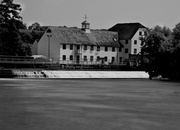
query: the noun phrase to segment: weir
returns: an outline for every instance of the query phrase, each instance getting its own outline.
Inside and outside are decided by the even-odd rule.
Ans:
[[[69,71],[45,70],[12,70],[12,74],[14,77],[21,78],[60,78],[64,79],[68,78],[81,79],[91,79],[112,78],[117,78],[115,79],[122,78],[149,78],[149,74],[143,71]]]

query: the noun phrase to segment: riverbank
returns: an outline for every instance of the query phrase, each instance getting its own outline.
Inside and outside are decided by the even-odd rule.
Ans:
[[[73,71],[55,70],[0,70],[0,77],[4,78],[8,77],[6,78],[60,78],[64,79],[69,78],[86,79],[110,78],[114,79],[113,78],[119,79],[117,78],[149,78],[149,76],[146,72],[142,71]]]

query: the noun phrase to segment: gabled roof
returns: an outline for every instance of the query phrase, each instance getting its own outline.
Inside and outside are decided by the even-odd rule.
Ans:
[[[138,30],[140,28],[146,28],[146,27],[139,23],[119,23],[108,29],[110,31],[114,31],[119,33],[119,40],[127,40],[132,39],[132,38]]]
[[[87,33],[80,29],[75,27],[68,28],[66,27],[50,27],[49,30],[50,28],[53,34],[54,32],[55,37],[59,40],[60,43],[64,44],[68,44],[87,45],[106,46],[110,46],[119,47],[118,40],[118,34],[119,33],[106,30],[91,30],[91,33]]]

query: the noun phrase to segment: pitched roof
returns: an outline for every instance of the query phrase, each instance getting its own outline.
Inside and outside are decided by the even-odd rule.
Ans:
[[[119,33],[106,30],[91,30],[91,33],[87,33],[78,28],[74,27],[69,28],[65,27],[50,27],[50,28],[52,32],[60,42],[60,43],[65,44],[72,44],[87,45],[106,46],[110,46],[119,47],[118,40],[118,34]]]
[[[139,23],[119,23],[108,29],[110,31],[114,31],[119,33],[119,40],[125,40],[132,39],[132,38],[138,30],[140,28],[146,28],[146,27]]]

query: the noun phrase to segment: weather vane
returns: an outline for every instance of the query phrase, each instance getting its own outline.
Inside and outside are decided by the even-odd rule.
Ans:
[[[85,20],[86,22],[88,18],[86,14],[84,18]]]

